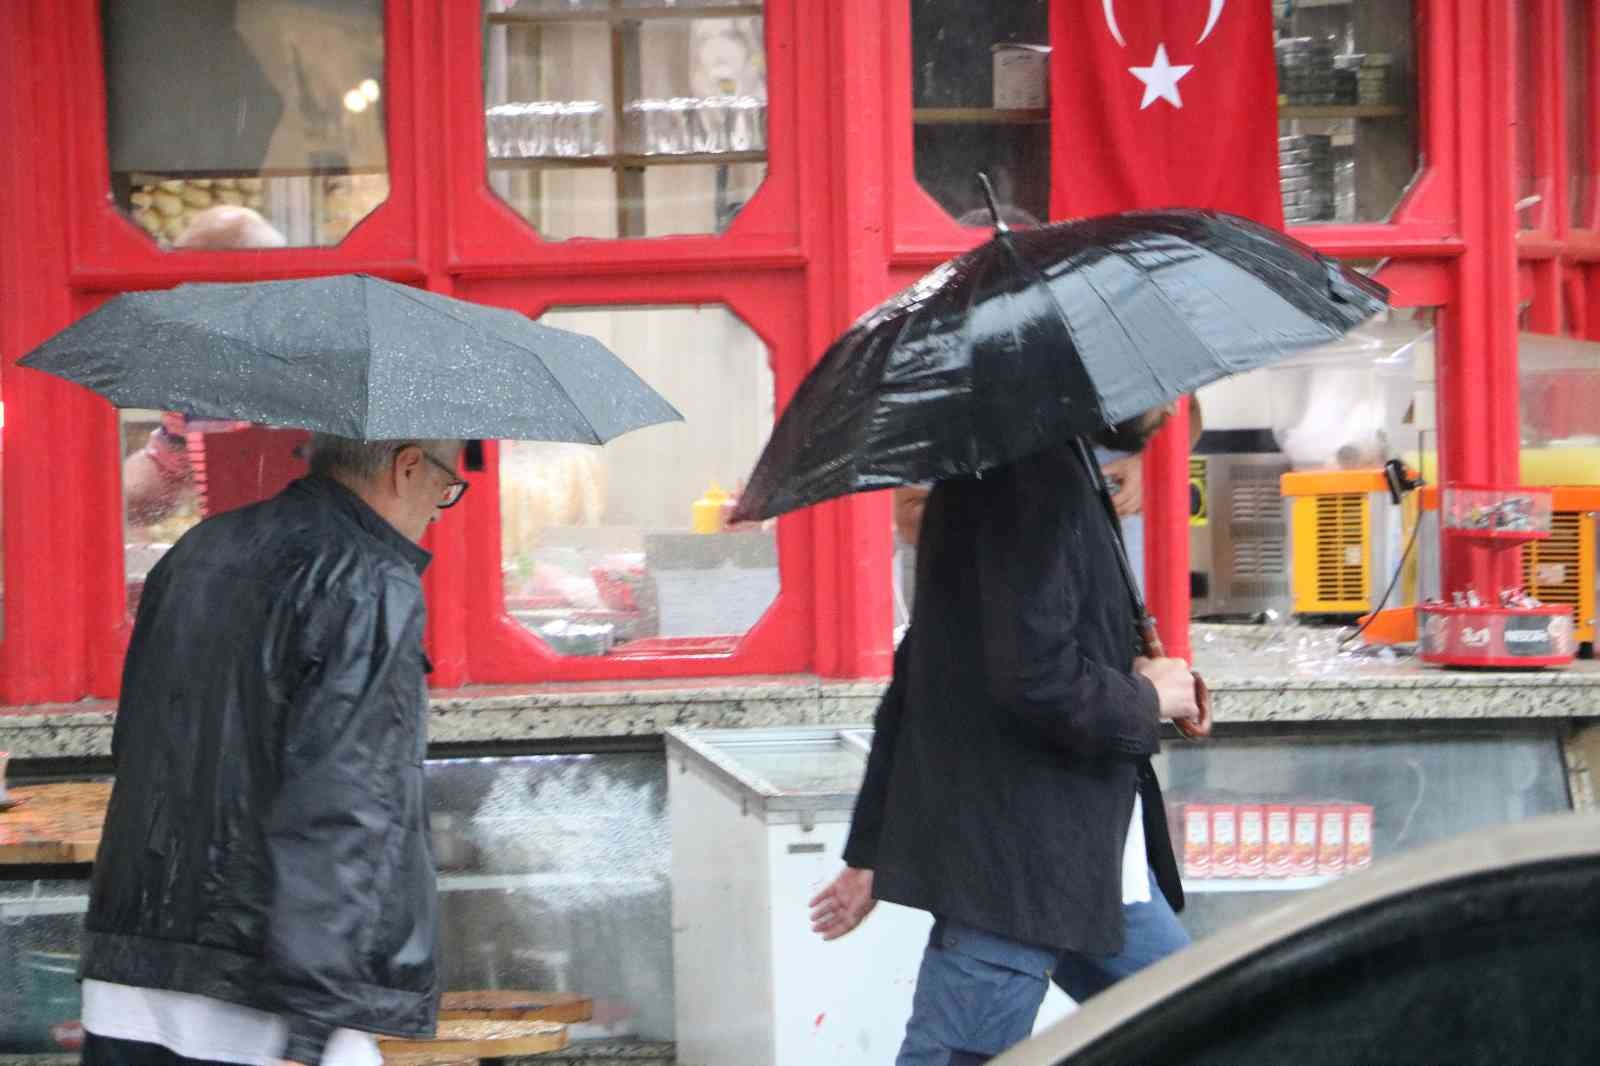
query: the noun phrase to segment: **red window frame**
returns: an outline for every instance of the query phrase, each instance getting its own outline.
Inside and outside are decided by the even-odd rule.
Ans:
[[[32,305],[3,315],[6,354],[14,357],[117,293],[196,280],[237,280],[360,271],[536,313],[554,305],[724,304],[768,344],[781,404],[847,317],[834,262],[841,257],[844,192],[828,122],[838,122],[831,86],[838,73],[823,41],[838,41],[849,17],[800,0],[767,0],[770,153],[767,179],[725,234],[621,241],[543,241],[486,186],[483,134],[479,5],[389,0],[384,11],[390,196],[337,247],[230,253],[163,253],[110,204],[98,4],[93,0],[28,0],[0,11],[0,69],[12,74],[2,118],[11,143],[41,146],[10,158],[4,172],[18,188],[59,189],[34,204],[28,229],[0,260]],[[779,524],[781,591],[769,613],[727,654],[708,654],[702,641],[657,659],[557,657],[504,614],[499,572],[498,473],[492,463],[456,521],[440,524],[431,538],[429,643],[437,685],[812,671],[841,677],[883,674],[891,653],[888,595],[864,577],[860,549],[879,510],[869,502],[847,501],[786,517]],[[13,446],[5,455],[7,634],[0,646],[0,703],[27,703],[115,696],[130,628],[125,613],[117,418],[107,405],[76,388],[8,365],[3,370],[12,441],[51,440],[50,449]],[[8,207],[3,222],[14,228],[22,211]]]
[[[55,195],[0,198],[0,259],[8,305],[0,309],[8,447],[4,453],[6,632],[0,643],[0,702],[33,703],[115,694],[124,640],[116,421],[106,405],[77,389],[12,367],[9,361],[115,292],[199,281],[362,271],[532,311],[556,304],[710,302],[729,304],[769,343],[781,401],[850,318],[984,235],[954,224],[916,182],[911,155],[909,0],[862,0],[843,5],[767,0],[771,144],[768,179],[726,234],[633,241],[541,241],[484,183],[479,5],[390,0],[385,13],[391,197],[339,247],[263,253],[161,253],[107,202],[103,89],[96,0],[27,0],[0,6],[0,140],[26,149],[3,154],[0,169],[11,189],[58,190]],[[1600,335],[1600,208],[1592,204],[1587,227],[1567,229],[1560,79],[1548,79],[1540,134],[1553,149],[1557,203],[1548,232],[1515,233],[1511,9],[1503,0],[1417,0],[1420,148],[1425,167],[1388,222],[1296,228],[1293,233],[1328,254],[1387,260],[1379,273],[1401,305],[1449,308],[1440,349],[1444,475],[1490,483],[1517,477],[1514,340],[1519,263],[1540,323]],[[786,518],[779,527],[784,586],[778,604],[729,657],[686,656],[646,662],[553,659],[508,629],[500,604],[494,491],[469,494],[462,521],[439,524],[428,582],[436,684],[807,670],[834,676],[881,676],[892,655],[889,508],[883,493],[841,500]],[[1559,0],[1539,0],[1545,53],[1556,70],[1564,60]],[[1600,158],[1600,100],[1590,99],[1589,158]],[[1590,70],[1600,69],[1600,19],[1590,20]],[[1488,572],[1483,558],[1447,561],[1460,572]]]

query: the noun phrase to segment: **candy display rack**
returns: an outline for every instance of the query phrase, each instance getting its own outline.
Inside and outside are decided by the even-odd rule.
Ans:
[[[1436,601],[1417,605],[1419,653],[1423,661],[1447,666],[1512,669],[1560,666],[1570,663],[1578,653],[1570,606],[1543,604],[1521,589],[1508,589],[1481,600],[1476,590],[1452,590],[1450,602]],[[1465,541],[1499,551],[1550,538],[1553,496],[1549,489],[1493,486],[1454,483],[1443,486],[1440,495],[1440,528],[1444,538]]]

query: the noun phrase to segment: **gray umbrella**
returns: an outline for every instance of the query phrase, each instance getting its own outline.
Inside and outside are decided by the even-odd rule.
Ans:
[[[599,341],[587,336],[538,324],[518,313],[460,301],[362,274],[288,281],[182,285],[168,291],[123,294],[50,339],[20,360],[22,365],[54,374],[99,392],[117,406],[177,410],[197,418],[242,420],[371,440],[478,438],[602,443],[631,430],[681,418],[680,414]]]

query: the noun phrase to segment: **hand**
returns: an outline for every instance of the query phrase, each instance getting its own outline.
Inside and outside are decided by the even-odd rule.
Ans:
[[[873,870],[848,867],[810,901],[812,929],[826,941],[836,939],[854,930],[875,907],[876,901],[872,896]]]
[[[1101,468],[1108,478],[1117,480],[1118,486],[1112,497],[1116,512],[1120,518],[1139,514],[1142,509],[1142,456],[1134,455],[1112,461]]]
[[[1134,662],[1134,672],[1149,679],[1155,687],[1158,695],[1160,717],[1164,720],[1188,720],[1198,718],[1200,711],[1196,700],[1194,676],[1185,660],[1173,658],[1152,659],[1140,657]]]

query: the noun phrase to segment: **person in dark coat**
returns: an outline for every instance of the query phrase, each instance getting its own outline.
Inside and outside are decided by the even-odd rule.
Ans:
[[[170,1066],[191,1062],[380,1066],[374,1033],[420,1038],[434,1031],[439,997],[436,881],[429,843],[423,764],[427,738],[422,573],[430,557],[419,545],[430,523],[466,489],[456,472],[462,441],[362,442],[315,436],[309,473],[274,498],[206,520],[184,535],[153,569],[145,586],[125,664],[113,742],[116,780],[95,865],[83,949],[85,1063],[95,1066]]]
[[[1188,942],[1174,915],[1184,900],[1152,764],[1163,720],[1196,716],[1192,675],[1181,659],[1140,660],[1131,599],[1115,557],[1114,528],[1073,446],[1064,444],[995,471],[936,485],[922,514],[912,623],[896,655],[893,680],[877,712],[873,745],[844,855],[847,868],[813,900],[813,927],[828,940],[846,934],[882,899],[927,911],[935,916],[900,1057],[901,1066],[984,1061],[1027,1036],[1051,979],[1079,1001]],[[1164,408],[1115,427],[1098,444],[1136,453],[1171,412]]]

